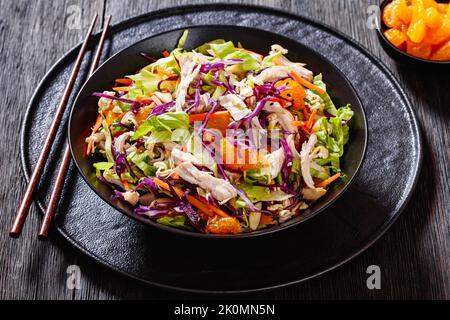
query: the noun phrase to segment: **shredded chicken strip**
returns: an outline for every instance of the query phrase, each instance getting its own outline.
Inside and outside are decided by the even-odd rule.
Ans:
[[[202,65],[200,64],[195,67],[197,63],[194,59],[185,59],[184,63],[182,63],[181,70],[181,79],[176,91],[176,101],[175,110],[179,112],[183,110],[185,103],[187,93],[189,86],[198,74]]]
[[[313,189],[315,189],[314,182],[310,173],[312,157],[310,155],[317,141],[317,137],[314,133],[310,136],[309,140],[302,145],[302,149],[300,154],[301,158],[301,168],[302,176],[307,186]]]
[[[291,112],[290,112],[284,108],[277,102],[267,102],[262,110],[267,111],[265,112],[276,114],[277,117],[279,122],[283,129],[289,132],[290,133],[296,133],[298,132],[298,128],[292,124],[294,120],[294,117]]]
[[[181,178],[190,183],[197,185],[201,188],[211,193],[212,196],[220,202],[222,203],[226,202],[231,199],[237,197],[237,193],[234,187],[227,181],[221,178],[217,178],[206,172],[201,171],[195,167],[192,163],[188,162],[182,162],[178,167],[174,169],[174,172],[178,174]]]

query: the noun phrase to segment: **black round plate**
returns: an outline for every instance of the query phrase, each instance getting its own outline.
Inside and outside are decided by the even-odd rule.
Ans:
[[[322,56],[300,43],[273,33],[254,28],[235,26],[205,25],[170,31],[152,36],[133,45],[113,56],[98,69],[82,88],[75,102],[70,115],[68,135],[73,158],[80,172],[92,189],[106,202],[116,209],[133,218],[149,225],[175,233],[204,238],[246,238],[280,231],[297,224],[303,222],[321,212],[339,198],[349,187],[359,168],[364,156],[367,140],[367,128],[365,114],[359,98],[348,79],[331,63]],[[92,164],[102,160],[98,158],[85,156],[86,138],[89,134],[90,125],[85,123],[93,124],[98,115],[98,98],[92,96],[93,92],[109,90],[114,84],[115,79],[134,73],[147,65],[149,61],[138,54],[144,52],[154,57],[160,57],[162,51],[174,49],[184,30],[189,30],[189,35],[185,44],[185,50],[191,50],[209,41],[216,39],[223,39],[244,44],[246,48],[259,53],[268,54],[271,45],[278,44],[289,50],[288,57],[293,61],[299,61],[307,64],[314,74],[322,73],[333,101],[339,106],[350,104],[355,114],[350,124],[350,134],[351,138],[346,146],[346,151],[341,162],[341,167],[346,176],[345,180],[335,184],[326,195],[297,217],[278,226],[254,232],[235,235],[219,235],[205,234],[181,230],[163,226],[133,212],[131,208],[112,198],[113,194],[112,189],[99,182]]]
[[[274,32],[305,44],[324,56],[345,74],[357,91],[365,108],[369,133],[366,156],[354,182],[341,198],[321,214],[299,225],[277,233],[257,238],[206,241],[162,232],[133,220],[108,206],[94,193],[72,166],[69,173],[56,221],[56,228],[66,239],[95,260],[117,271],[145,282],[169,288],[198,292],[245,292],[273,288],[305,280],[337,267],[354,257],[374,243],[392,224],[406,205],[415,186],[422,160],[422,148],[418,123],[409,102],[398,83],[385,66],[359,45],[342,34],[304,18],[266,8],[249,6],[214,4],[165,9],[126,21],[112,28],[106,47],[105,58],[148,36],[172,29],[224,21],[228,24],[247,26]],[[27,177],[36,159],[51,119],[77,53],[77,46],[55,65],[42,82],[29,105],[23,126],[21,151],[24,171]],[[54,179],[54,171],[62,150],[66,128],[61,128],[58,137],[59,145],[52,152],[37,194],[38,203],[42,209],[48,197],[48,190]],[[81,89],[83,79],[78,79],[75,90]],[[81,69],[87,74],[88,64],[87,58]]]

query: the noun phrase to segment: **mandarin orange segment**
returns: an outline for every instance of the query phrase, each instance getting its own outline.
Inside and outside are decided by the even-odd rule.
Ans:
[[[408,24],[411,22],[412,14],[412,9],[411,7],[407,5],[406,0],[400,0],[398,4],[393,10],[393,14],[400,19],[403,24]]]
[[[409,38],[412,42],[419,43],[425,38],[427,28],[425,23],[423,19],[425,10],[424,8],[424,4],[423,0],[414,0],[413,3],[413,11],[411,23],[408,29],[407,34]]]
[[[382,15],[382,19],[385,25],[391,28],[393,28],[398,27],[401,22],[399,18],[396,15],[396,11],[400,1],[399,0],[395,0],[390,3],[386,5],[383,11]]]
[[[148,118],[152,111],[152,109],[150,106],[146,106],[141,108],[140,108],[135,117],[135,119],[138,124],[138,125],[144,122]]]
[[[435,29],[429,29],[427,32],[426,39],[425,37],[425,42],[430,44],[433,45],[439,45],[443,43],[450,38],[450,19],[445,18],[442,23],[441,26]]]
[[[217,216],[207,222],[207,226],[206,228],[207,232],[214,234],[235,234],[240,232],[241,231],[241,227],[239,222],[236,218],[232,217],[221,217]]]
[[[407,38],[406,38],[405,34],[402,33],[402,31],[395,29],[390,29],[384,32],[386,37],[394,46],[398,48],[402,47],[402,45],[406,43]]]
[[[437,5],[438,5],[436,1],[434,0],[423,0],[424,6],[424,8],[429,8],[431,7],[437,9]]]
[[[436,51],[432,54],[431,59],[436,60],[440,60],[444,61],[446,60],[450,60],[450,40],[448,41],[436,49]]]
[[[303,87],[296,81],[292,79],[288,79],[281,81],[277,82],[275,86],[278,87],[284,87],[287,89],[280,92],[280,96],[292,102],[292,109],[298,109],[302,108],[305,104],[304,100],[306,97],[306,93]]]
[[[420,19],[410,24],[407,34],[410,40],[415,43],[420,43],[425,38],[427,29],[424,20]]]
[[[429,59],[431,55],[432,47],[431,45],[425,43],[417,44],[412,42],[408,42],[407,45],[407,53],[413,56],[418,57],[424,59]]]
[[[446,14],[448,5],[443,3],[438,3],[437,5],[437,9],[440,13],[445,14]]]
[[[430,7],[426,9],[425,12],[424,20],[427,26],[428,27],[434,29],[439,27],[442,23],[442,16],[438,11],[438,10],[433,7]]]

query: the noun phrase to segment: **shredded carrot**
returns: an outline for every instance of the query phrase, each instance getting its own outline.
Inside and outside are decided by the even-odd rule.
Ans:
[[[316,110],[313,110],[306,125],[306,128],[309,130],[311,130],[312,127],[314,122],[314,117],[316,116],[317,112]]]
[[[297,82],[303,86],[309,88],[307,89],[316,90],[318,93],[323,94],[326,92],[323,89],[311,83],[304,79],[296,73],[295,72],[291,72],[290,74]]]
[[[230,117],[230,113],[227,111],[218,111],[213,113],[209,116],[209,120],[215,119],[226,118],[228,121]],[[201,113],[197,114],[193,114],[189,116],[189,119],[190,123],[193,123],[197,121],[204,121],[206,117],[207,113]]]
[[[171,71],[162,70],[158,68],[157,67],[157,72],[167,76],[169,78],[177,76],[177,77],[179,76]]]
[[[293,120],[292,125],[301,127],[305,127],[306,126],[306,122],[304,121],[294,121]]]
[[[261,225],[265,225],[273,223],[273,217],[269,215],[263,214],[262,214],[260,219],[260,223]]]
[[[136,100],[138,102],[143,103],[148,105],[152,103],[154,101],[149,98],[137,97]]]
[[[91,138],[92,138],[92,135],[98,131],[102,124],[102,119],[101,115],[98,115],[96,122],[93,127],[92,129]],[[86,151],[86,155],[90,155],[93,150],[94,144],[94,143],[93,139],[90,139],[90,140],[88,143]]]
[[[126,87],[115,87],[111,88],[115,91],[118,91],[127,92],[131,90],[132,88],[133,87],[128,87],[124,86]]]
[[[87,147],[86,151],[86,155],[90,155],[93,150],[94,145],[94,141],[91,139],[88,144]]]
[[[116,79],[115,82],[119,84],[128,85],[130,85],[134,82],[130,79],[125,78],[121,79]]]
[[[164,57],[168,57],[170,55],[169,51],[165,50],[162,52],[162,54]]]
[[[205,202],[204,202],[199,198],[189,195],[187,195],[186,198],[192,205],[201,211],[208,215],[213,216],[214,216],[214,214],[224,217],[228,217],[228,215],[224,212],[218,208],[215,207],[206,202],[206,199],[204,200]],[[153,181],[162,189],[169,191],[170,189],[168,184],[158,178],[154,178]],[[178,196],[181,197],[184,193],[180,188],[174,187],[174,189]]]
[[[99,115],[96,120],[96,124],[95,122],[93,129],[92,127],[92,133],[96,133],[101,126],[102,124],[102,120],[103,120],[101,116],[102,115]]]
[[[129,184],[127,180],[122,180],[122,183],[124,187],[125,191],[130,191],[131,189],[129,186]]]
[[[307,135],[310,135],[310,131],[304,126],[303,126],[298,127]]]
[[[341,173],[336,173],[336,174],[327,179],[316,185],[316,187],[321,188],[319,187],[324,187],[330,184],[336,180],[341,176]]]
[[[171,178],[175,179],[176,180],[180,179],[180,177],[177,173],[173,172],[171,176]]]

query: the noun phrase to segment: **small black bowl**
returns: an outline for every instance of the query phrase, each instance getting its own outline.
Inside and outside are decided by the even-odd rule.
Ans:
[[[380,13],[378,19],[379,27],[377,28],[377,32],[379,40],[383,48],[387,53],[391,57],[400,64],[422,69],[427,69],[435,71],[446,71],[450,70],[450,60],[444,61],[439,61],[419,58],[411,55],[401,50],[396,47],[385,37],[384,32],[389,29],[382,20],[382,15],[383,11],[387,4],[388,4],[394,0],[384,0],[380,6]],[[449,1],[438,1],[440,0],[436,1],[446,3]]]
[[[102,65],[97,70],[82,88],[71,110],[68,129],[69,142],[73,158],[80,173],[91,188],[107,203],[116,209],[130,217],[157,228],[178,234],[201,238],[245,238],[274,233],[303,222],[321,212],[335,201],[347,190],[360,167],[365,154],[367,139],[367,124],[362,104],[356,92],[348,80],[330,61],[306,46],[288,38],[269,32],[253,28],[222,25],[207,25],[174,30],[155,35],[134,44],[113,56]],[[350,138],[345,150],[341,166],[343,171],[346,175],[347,179],[334,184],[326,195],[299,216],[278,226],[254,232],[234,235],[219,235],[203,234],[175,229],[161,225],[141,216],[134,214],[131,209],[119,201],[112,200],[112,190],[103,184],[96,178],[93,163],[103,160],[83,156],[86,144],[85,139],[90,133],[90,128],[97,117],[97,106],[98,98],[92,96],[93,92],[109,90],[113,85],[115,79],[134,73],[148,64],[147,60],[138,54],[144,52],[158,58],[163,50],[172,50],[176,45],[184,29],[189,29],[189,35],[184,48],[189,50],[209,41],[220,38],[233,41],[235,43],[241,42],[248,49],[267,54],[272,44],[279,44],[289,50],[288,57],[295,61],[305,62],[315,74],[322,73],[325,81],[329,87],[329,92],[336,105],[341,106],[350,103],[355,114],[350,124]]]

